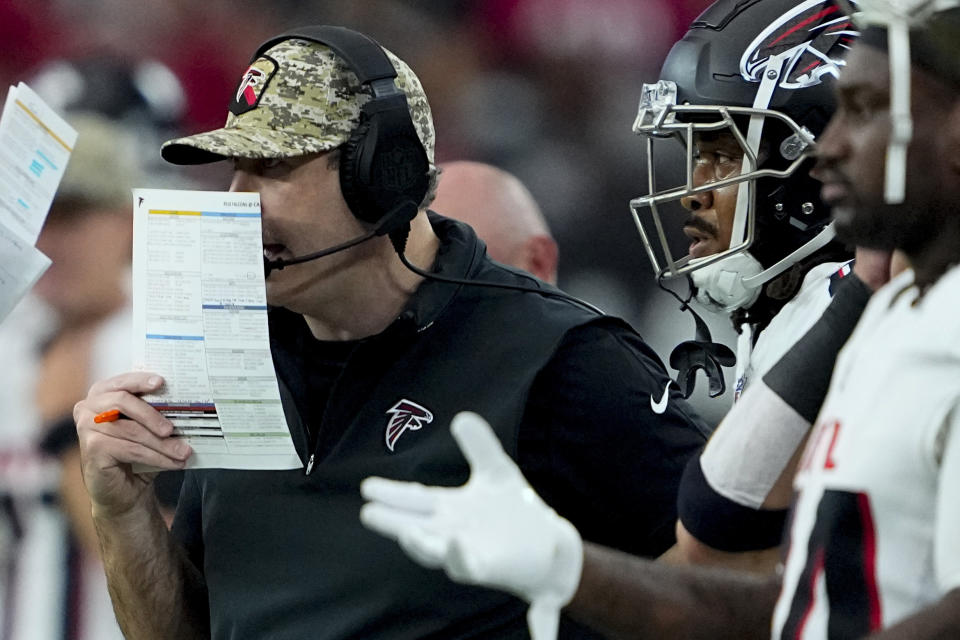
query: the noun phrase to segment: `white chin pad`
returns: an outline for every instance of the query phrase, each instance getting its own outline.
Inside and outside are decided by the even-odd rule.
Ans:
[[[741,252],[732,255],[694,271],[690,274],[697,291],[697,301],[708,309],[729,313],[740,308],[747,308],[755,302],[759,296],[762,285],[748,286],[744,283],[745,279],[763,272],[763,266],[749,253]]]

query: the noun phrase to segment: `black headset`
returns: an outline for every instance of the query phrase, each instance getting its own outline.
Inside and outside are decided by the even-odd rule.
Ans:
[[[384,50],[375,40],[361,33],[340,26],[320,25],[299,28],[272,38],[261,44],[252,59],[259,59],[272,47],[285,40],[300,39],[328,46],[355,73],[362,87],[368,87],[372,98],[362,106],[359,123],[341,149],[339,174],[342,193],[352,213],[360,220],[376,224],[385,234],[403,226],[414,218],[430,186],[430,162],[411,118],[405,93],[395,83],[397,72]]]

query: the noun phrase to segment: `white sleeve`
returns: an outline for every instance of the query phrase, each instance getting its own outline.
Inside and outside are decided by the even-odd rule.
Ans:
[[[847,277],[825,310],[806,301],[807,312],[817,312],[820,317],[757,383],[750,386],[721,423],[702,455],[701,464],[706,480],[717,493],[743,506],[759,509],[807,433],[824,401],[838,353],[853,331],[871,297],[871,290],[857,277]]]
[[[745,391],[743,396],[732,408],[708,442],[700,460],[704,476],[711,487],[724,497],[743,506],[759,509],[809,429],[811,425],[761,380]]]
[[[960,531],[960,400],[958,400],[952,411],[945,419],[941,437],[946,439],[940,464],[938,486],[935,537],[934,561],[937,582],[942,593],[960,587],[960,546],[957,542]]]

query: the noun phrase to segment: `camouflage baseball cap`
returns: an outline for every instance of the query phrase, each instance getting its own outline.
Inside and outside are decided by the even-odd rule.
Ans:
[[[345,143],[358,123],[362,106],[372,97],[362,89],[356,75],[341,58],[325,45],[300,39],[287,39],[276,44],[252,63],[242,77],[232,101],[225,126],[220,129],[168,141],[161,148],[163,159],[175,164],[199,164],[222,160],[229,157],[260,158],[290,157],[331,150]],[[397,73],[396,84],[405,93],[414,126],[432,164],[434,156],[434,131],[431,110],[419,80],[406,64],[389,51],[385,50]]]

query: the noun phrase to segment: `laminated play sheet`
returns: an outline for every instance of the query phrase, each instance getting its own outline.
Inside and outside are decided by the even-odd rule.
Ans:
[[[259,193],[134,189],[133,328],[134,368],[156,372],[167,381],[161,393],[144,397],[173,423],[177,434],[195,450],[187,465],[191,468],[287,469],[301,467],[284,417],[269,342],[264,278]]]

